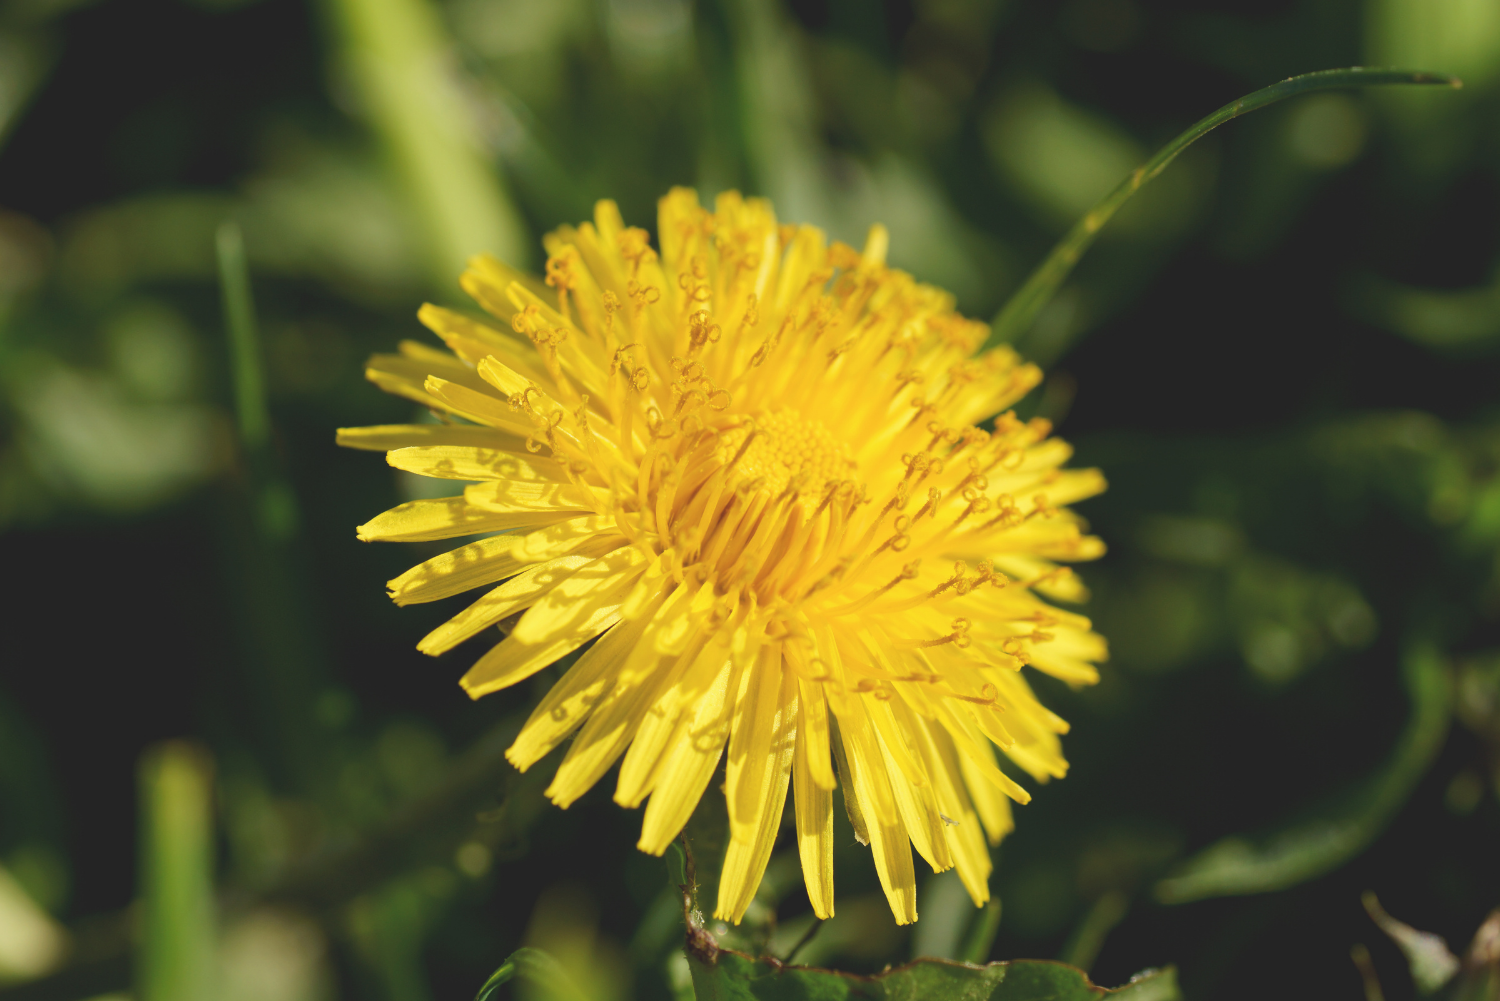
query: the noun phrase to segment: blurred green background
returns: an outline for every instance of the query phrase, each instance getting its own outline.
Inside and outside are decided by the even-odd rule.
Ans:
[[[1049,417],[1113,486],[1081,509],[1113,548],[1083,573],[1114,656],[1094,690],[1035,682],[1075,728],[1064,744],[1074,770],[1019,813],[992,882],[1004,909],[990,958],[1065,957],[1111,985],[1148,966],[1177,963],[1188,998],[1364,997],[1349,948],[1367,942],[1389,998],[1413,996],[1405,962],[1359,907],[1373,889],[1390,912],[1461,947],[1500,897],[1500,8],[1493,0],[818,0],[3,0],[0,14],[0,562],[9,581],[0,622],[0,1001],[133,996],[143,1001],[467,998],[516,946],[549,948],[599,1001],[681,996],[680,921],[662,862],[634,851],[640,817],[612,805],[608,780],[565,813],[544,803],[548,762],[519,777],[500,754],[555,672],[474,704],[455,685],[471,654],[426,660],[414,641],[458,606],[394,608],[382,583],[443,546],[359,544],[352,526],[429,488],[370,454],[335,449],[334,427],[412,420],[412,407],[363,381],[362,358],[414,335],[421,300],[456,301],[460,262],[480,249],[537,269],[541,234],[613,196],[631,223],[654,227],[654,201],[674,183],[770,195],[783,219],[812,221],[855,243],[874,220],[890,226],[892,263],[955,292],[965,313],[988,317],[1074,219],[1155,148],[1216,106],[1293,73],[1365,62],[1459,74],[1465,89],[1315,94],[1236,121],[1195,146],[1122,214],[1018,346],[1050,374],[1022,409]],[[837,861],[838,912],[797,959],[859,971],[957,950],[974,911],[952,876],[927,877],[914,930],[893,926],[868,857],[846,829]],[[784,955],[812,920],[788,841],[736,941]],[[229,219],[242,230],[259,330],[232,352],[222,311],[214,234]]]

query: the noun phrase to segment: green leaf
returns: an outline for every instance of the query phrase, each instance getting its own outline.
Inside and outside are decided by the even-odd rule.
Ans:
[[[523,947],[512,954],[481,987],[475,1001],[490,1001],[497,996],[499,987],[515,978],[530,982],[543,996],[560,1001],[585,1001],[585,995],[564,970],[561,964],[549,954],[537,948]]]
[[[755,960],[736,952],[721,949],[712,961],[689,952],[689,962],[698,1001],[843,1001],[850,998],[877,1001],[1060,1001],[1088,1001],[1107,996],[1127,1001],[1173,1001],[1180,998],[1174,969],[1145,971],[1121,989],[1107,990],[1091,983],[1083,971],[1052,961],[1016,961],[980,966],[925,958],[872,977],[804,967],[784,966],[770,959]]]
[[[1441,749],[1448,727],[1452,703],[1450,677],[1438,650],[1422,644],[1409,651],[1403,662],[1403,676],[1412,708],[1411,717],[1387,763],[1334,806],[1260,838],[1230,837],[1217,842],[1184,863],[1155,886],[1155,896],[1164,903],[1184,903],[1212,897],[1267,892],[1287,888],[1326,873],[1358,855],[1385,829]]]
[[[1225,106],[1191,126],[1133,172],[1080,219],[1007,302],[993,322],[990,343],[1013,342],[1029,328],[1042,308],[1048,303],[1100,231],[1126,201],[1160,173],[1191,144],[1221,124],[1246,113],[1290,97],[1321,90],[1384,84],[1440,84],[1456,88],[1462,85],[1456,78],[1434,73],[1356,67],[1323,71],[1301,75],[1262,89]]]

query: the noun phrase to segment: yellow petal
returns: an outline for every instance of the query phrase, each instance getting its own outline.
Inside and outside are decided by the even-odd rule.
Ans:
[[[997,846],[1005,835],[1015,829],[1009,798],[976,767],[974,759],[962,749],[955,745],[955,753],[974,807],[980,818],[991,846]],[[995,767],[993,752],[986,746],[983,751],[990,769]]]
[[[524,458],[510,450],[479,447],[468,445],[435,445],[398,448],[387,453],[387,461],[393,467],[428,477],[464,480],[522,480],[528,482],[545,481],[559,483],[568,483],[565,465],[554,459],[529,456]]]
[[[437,600],[511,576],[535,564],[566,555],[582,543],[598,536],[613,534],[614,519],[595,516],[573,519],[524,535],[496,536],[480,540],[422,563],[387,583],[391,596],[400,605]]]
[[[882,754],[886,772],[903,826],[913,847],[935,872],[945,871],[953,865],[929,782],[923,773],[921,786],[916,784],[891,752],[889,743],[877,732],[876,740]],[[880,715],[882,709],[889,713],[889,706],[871,707],[870,715],[872,719]]]
[[[711,680],[694,706],[689,708],[684,725],[676,732],[661,756],[646,809],[638,849],[654,855],[661,855],[687,822],[717,767],[730,731],[728,707],[737,688],[739,668],[719,646],[710,643],[699,657],[705,671],[710,673]]]
[[[1098,671],[1093,662],[1107,660],[1108,650],[1104,638],[1094,633],[1071,629],[1055,629],[1051,641],[1034,643],[1029,650],[1029,661],[1032,666],[1074,686],[1097,683]]]
[[[468,262],[468,267],[460,279],[461,287],[487,310],[503,321],[509,321],[518,310],[504,293],[511,283],[518,282],[528,285],[539,295],[551,294],[551,290],[534,277],[501,261],[487,253],[474,256]]]
[[[731,836],[746,842],[752,839],[761,819],[770,776],[766,768],[776,742],[785,738],[786,721],[781,720],[782,699],[781,694],[783,670],[779,643],[771,643],[761,648],[760,655],[753,669],[744,673],[736,702],[727,760],[725,788]]]
[[[602,386],[606,384],[608,359],[604,359],[602,345],[597,341],[584,335],[551,304],[557,301],[556,296],[549,291],[546,295],[542,295],[516,281],[506,288],[506,296],[521,310],[535,305],[537,318],[543,326],[565,331],[566,335],[555,347],[557,360],[566,372],[587,386]],[[643,272],[643,282],[650,282]]]
[[[389,356],[376,356],[364,373],[367,379],[385,392],[414,401],[436,412],[450,410],[447,404],[428,392],[425,387],[426,372],[418,372],[414,377],[403,372],[391,372],[382,367],[381,359]]]
[[[540,428],[523,413],[511,409],[507,401],[496,397],[493,390],[481,381],[480,390],[436,376],[429,376],[422,385],[427,394],[440,401],[442,407],[476,422],[504,430],[512,434],[526,438],[533,436]]]
[[[779,644],[768,644],[763,652],[736,716],[730,738],[728,791],[730,804],[731,839],[726,851],[714,916],[738,924],[758,889],[780,826],[795,749],[798,705],[795,678],[780,665]],[[743,757],[736,768],[736,743],[762,750],[760,757]],[[753,812],[744,813],[747,799],[754,795]],[[758,732],[740,734],[753,725]]]
[[[633,735],[641,717],[668,678],[678,658],[660,651],[658,640],[663,631],[676,625],[679,618],[685,617],[687,603],[698,589],[679,585],[657,608],[627,659],[617,667],[615,683],[595,705],[585,726],[575,739],[546,793],[558,805],[565,808],[595,784],[624,751]]]
[[[477,366],[482,359],[493,355],[510,367],[528,377],[540,379],[544,369],[534,347],[524,340],[451,310],[425,303],[418,312],[418,319],[447,343],[451,349],[468,363]]]
[[[998,768],[995,763],[990,741],[983,735],[983,730],[976,717],[995,710],[977,707],[973,712],[968,706],[952,706],[952,700],[943,700],[947,703],[941,707],[940,720],[957,746],[960,754],[977,775],[1006,796],[1022,804],[1030,802],[1031,796],[1025,789]]]
[[[381,354],[373,356],[367,362],[366,377],[385,391],[411,399],[437,409],[448,409],[446,405],[432,396],[426,385],[427,378],[437,375],[458,385],[479,391],[487,388],[482,380],[455,357],[408,341],[402,342],[400,354]]]
[[[535,409],[543,413],[549,413],[562,408],[556,400],[537,386],[535,381],[514,370],[492,355],[478,362],[477,372],[485,382],[509,398],[514,395],[529,395],[528,403]]]
[[[622,621],[604,633],[548,692],[526,723],[513,745],[506,752],[506,757],[517,769],[524,771],[547,754],[587,719],[592,708],[614,685],[617,671],[629,654],[648,621],[644,618]]]
[[[1038,592],[1051,598],[1072,603],[1083,603],[1089,599],[1089,591],[1078,574],[1069,568],[1061,568],[1055,563],[1023,553],[1011,553],[993,557],[995,567],[1003,573],[1022,583],[1037,582],[1031,586]]]
[[[418,446],[453,445],[516,452],[524,451],[524,439],[492,428],[474,425],[440,424],[404,424],[337,429],[336,442],[339,446],[365,450],[382,451]]]
[[[658,653],[678,657],[673,670],[664,681],[653,703],[640,714],[640,725],[622,762],[614,802],[629,808],[636,808],[651,791],[664,754],[688,722],[691,708],[703,695],[717,673],[726,652],[715,643],[713,649],[707,649],[713,638],[711,633],[700,628],[714,604],[714,587],[706,580],[694,593],[685,612],[656,632],[652,643]],[[679,635],[692,632],[690,638]]]
[[[578,511],[558,511],[507,513],[488,510],[468,504],[462,496],[408,502],[381,514],[356,529],[360,541],[429,541],[482,533],[536,527],[577,517]]]
[[[805,674],[810,670],[810,665],[800,665],[805,677],[799,678],[800,701],[802,708],[802,731],[807,741],[808,766],[813,780],[824,790],[834,789],[835,781],[830,753],[830,739],[827,702],[820,683],[806,680]]]
[[[568,483],[564,484],[521,480],[501,480],[475,484],[465,489],[464,499],[475,507],[498,512],[555,511],[585,512],[595,508],[584,489]]]
[[[897,924],[908,924],[917,920],[915,874],[912,862],[909,838],[896,808],[884,757],[876,747],[873,734],[866,732],[864,738],[847,730],[841,715],[839,730],[844,742],[844,756],[840,763],[849,765],[851,784],[856,786],[860,803],[886,802],[891,804],[889,817],[883,817],[870,813],[865,813],[866,827],[878,876]]]
[[[604,553],[585,551],[550,561],[525,571],[490,592],[453,618],[428,634],[417,646],[418,650],[431,656],[437,656],[519,610],[528,607],[575,572]]]
[[[826,919],[834,915],[833,858],[833,818],[831,789],[818,782],[810,759],[820,753],[827,768],[828,750],[825,714],[823,733],[816,735],[805,725],[797,738],[793,769],[796,824],[799,854],[809,900],[818,919]],[[809,705],[806,682],[801,685],[803,707]],[[817,701],[822,702],[821,693],[817,693]],[[804,707],[804,720],[809,716]]]
[[[941,726],[918,717],[909,720],[930,778],[939,814],[944,826],[942,830],[960,877],[976,906],[981,906],[989,900],[988,880],[992,867],[980,821],[967,793],[953,743]]]
[[[523,616],[512,633],[477,662],[459,682],[472,699],[520,682],[608,629],[620,619],[620,608],[645,565],[645,558],[634,546],[618,549],[579,570],[540,599]]]
[[[830,700],[830,705],[838,722],[839,732],[843,741],[846,761],[854,770],[853,776],[858,802],[868,827],[897,822],[898,809],[891,791],[890,783],[884,779],[883,764],[881,771],[881,781],[875,782],[862,778],[861,762],[883,760],[866,699],[858,694]]]

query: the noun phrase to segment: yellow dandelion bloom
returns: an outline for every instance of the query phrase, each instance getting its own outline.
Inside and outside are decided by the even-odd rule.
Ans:
[[[1083,587],[1060,562],[1097,558],[1104,546],[1065,505],[1103,490],[1099,471],[1061,469],[1071,452],[1043,420],[1021,421],[1004,410],[1037,384],[1041,373],[1004,347],[976,355],[988,327],[955,314],[951,296],[886,266],[887,231],[876,225],[860,252],[809,226],[779,225],[768,202],[725,193],[708,212],[690,189],[675,189],[659,203],[659,251],[606,200],[592,221],[549,234],[545,285],[480,256],[463,276],[463,286],[508,332],[431,304],[418,315],[452,353],[409,342],[369,363],[370,380],[432,409],[443,423],[342,429],[341,444],[384,451],[397,469],[470,483],[452,497],[402,504],[357,529],[364,541],[484,537],[418,565],[388,585],[397,604],[433,601],[485,586],[493,588],[418,644],[434,656],[506,620],[515,624],[461,679],[473,698],[513,685],[588,644],[532,714],[507,756],[522,771],[576,733],[546,793],[567,808],[619,762],[616,802],[645,809],[639,849],[660,855],[683,828],[723,758],[730,835],[715,914],[737,923],[756,891],[778,833],[789,784],[795,788],[795,831],[809,898],[820,918],[834,914],[832,791],[839,785],[858,840],[868,845],[898,923],[917,919],[912,847],[935,872],[955,867],[976,904],[988,899],[989,850],[1012,826],[1008,801],[1030,798],[998,765],[993,747],[1040,781],[1066,773],[1058,737],[1068,726],[1035,699],[1023,665],[1075,684],[1093,683],[1106,646],[1084,618],[1041,599],[1081,600]]]

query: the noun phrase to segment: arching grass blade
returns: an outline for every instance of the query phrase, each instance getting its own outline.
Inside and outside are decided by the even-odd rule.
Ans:
[[[1291,78],[1252,93],[1216,111],[1187,129],[1131,174],[1077,222],[1007,302],[994,319],[989,343],[1013,342],[1027,330],[1101,230],[1126,201],[1160,173],[1192,143],[1227,121],[1290,97],[1322,90],[1390,84],[1429,84],[1460,88],[1462,83],[1458,78],[1427,72],[1355,67],[1314,72]]]

